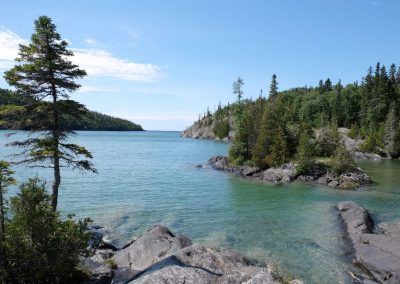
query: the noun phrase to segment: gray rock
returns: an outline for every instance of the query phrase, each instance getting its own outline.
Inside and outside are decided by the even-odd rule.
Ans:
[[[256,174],[261,172],[263,170],[259,167],[253,167],[247,166],[243,166],[239,168],[240,174],[240,175],[244,177],[248,177],[253,176]]]
[[[85,267],[92,271],[91,283],[101,284],[144,283],[219,283],[234,284],[238,283],[257,284],[278,283],[274,278],[274,274],[266,267],[259,267],[240,254],[235,252],[208,248],[192,244],[190,240],[183,236],[176,236],[166,227],[157,225],[139,237],[126,248],[114,252],[110,250],[97,250],[95,255],[85,261]],[[112,269],[106,264],[111,261],[117,266]]]
[[[372,280],[381,283],[400,283],[400,247],[399,222],[381,224],[380,228],[385,234],[373,234],[373,221],[370,215],[364,208],[353,202],[349,201],[339,202],[337,206],[339,211],[339,215],[343,222],[353,246],[355,259],[354,263],[359,265],[369,272],[373,279]]]
[[[234,172],[233,171],[237,169],[229,166],[229,163],[227,157],[223,156],[213,156],[215,157],[211,157],[208,162],[211,167],[217,170],[228,171]]]
[[[292,163],[288,163],[281,166],[282,167],[270,168],[268,169],[263,172],[263,180],[271,182],[289,182],[293,180],[296,176],[297,174],[296,175],[295,165]]]
[[[151,267],[130,283],[217,283],[278,283],[273,278],[271,272],[264,268],[254,266],[244,257],[240,254],[228,251],[221,251],[213,249],[209,249],[199,246],[191,246],[184,249],[178,253],[167,258]]]
[[[122,250],[116,252],[114,260],[118,267],[130,267],[131,269],[141,271],[164,258],[177,252],[184,247],[191,245],[191,241],[182,236],[176,237],[168,228],[158,225],[157,225],[141,236],[129,246]]]
[[[100,248],[109,249],[113,250],[114,251],[120,250],[128,246],[131,242],[120,240],[121,239],[110,238],[110,236],[106,235],[107,236],[103,236],[100,246]]]
[[[90,271],[91,271],[91,278],[85,283],[100,284],[107,284],[111,283],[113,276],[113,270],[106,264],[105,260],[111,258],[114,254],[112,250],[107,250],[97,249],[94,254],[90,257],[83,260],[82,266]]]
[[[368,153],[357,151],[352,151],[352,155],[354,159],[365,159],[374,160],[378,160],[382,159],[382,156],[379,155],[374,153]]]

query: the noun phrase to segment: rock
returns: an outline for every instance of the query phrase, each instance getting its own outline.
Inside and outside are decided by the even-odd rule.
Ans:
[[[354,159],[365,159],[374,160],[378,160],[382,159],[382,156],[379,155],[374,153],[368,153],[357,151],[352,151],[352,155]]]
[[[381,233],[395,237],[397,237],[397,239],[400,235],[400,221],[396,221],[391,223],[387,222],[378,224],[378,226],[377,226]]]
[[[114,251],[120,250],[126,247],[131,243],[129,242],[118,239],[111,238],[107,235],[105,236],[103,236],[102,240],[99,246],[101,248],[106,249],[110,249]]]
[[[207,248],[193,244],[189,239],[183,236],[177,236],[164,226],[158,225],[143,234],[128,246],[115,252],[111,250],[97,250],[95,254],[84,261],[84,266],[92,271],[92,277],[89,283],[113,284],[132,283],[136,284],[153,283],[225,283],[234,284],[238,283],[259,284],[278,283],[269,268],[257,266],[241,254],[231,251]],[[116,266],[112,268],[108,264],[112,263]]]
[[[289,182],[293,180],[296,176],[295,164],[291,163],[286,163],[288,164],[285,164],[280,167],[274,168],[270,168],[264,171],[262,179],[266,181],[273,182]]]
[[[131,269],[141,271],[164,258],[177,252],[184,247],[191,245],[191,241],[182,236],[175,236],[168,228],[158,225],[157,225],[141,236],[129,246],[122,250],[116,252],[114,260],[118,267],[130,267]]]
[[[339,211],[339,215],[343,222],[353,246],[355,258],[354,263],[364,268],[372,276],[372,280],[381,283],[400,283],[400,236],[399,232],[400,226],[400,221],[394,222],[393,224],[389,223],[381,224],[380,227],[382,233],[373,233],[373,221],[370,215],[364,208],[353,202],[349,201],[339,202],[337,206]]]
[[[194,245],[183,249],[175,255],[169,257],[151,267],[144,272],[136,279],[131,282],[135,284],[140,283],[234,283],[278,283],[273,278],[272,273],[265,268],[253,266],[250,261],[238,253],[227,251],[223,251],[212,249],[207,249],[203,247]]]
[[[337,180],[334,180],[330,181],[327,185],[331,187],[335,187],[339,186],[339,181]]]
[[[240,170],[240,175],[244,177],[248,177],[253,176],[258,173],[259,173],[263,170],[259,167],[255,167],[245,166],[241,166],[239,172]]]
[[[94,255],[83,260],[82,266],[91,271],[91,276],[89,280],[84,283],[102,284],[106,284],[111,283],[113,276],[113,270],[106,264],[105,260],[110,258],[115,254],[110,250],[105,250],[99,249],[95,251]]]
[[[236,170],[234,168],[229,166],[229,163],[227,157],[223,156],[214,156],[216,157],[211,157],[208,162],[211,167],[217,170],[228,171],[232,171]]]

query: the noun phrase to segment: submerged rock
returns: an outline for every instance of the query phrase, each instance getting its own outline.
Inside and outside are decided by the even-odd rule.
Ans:
[[[400,283],[400,221],[389,223],[385,223],[378,225],[380,232],[374,234],[374,223],[369,213],[362,206],[350,201],[345,201],[337,204],[339,215],[345,226],[346,231],[352,243],[354,251],[354,263],[363,268],[369,273],[373,281],[380,283],[386,283],[391,284]],[[367,281],[363,283],[371,283]]]
[[[241,254],[231,251],[207,248],[193,244],[187,237],[174,235],[169,229],[161,225],[157,225],[142,235],[125,248],[117,251],[107,250],[97,250],[95,254],[84,261],[84,266],[92,272],[92,277],[88,283],[185,283],[245,283],[249,284],[264,283],[279,283],[269,268],[257,266]]]

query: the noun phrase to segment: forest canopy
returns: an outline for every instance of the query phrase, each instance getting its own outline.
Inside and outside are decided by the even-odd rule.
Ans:
[[[88,111],[82,120],[71,117],[67,120],[68,122],[67,128],[75,130],[85,130],[108,131],[139,131],[143,130],[141,126],[128,120],[115,117],[92,111]],[[0,129],[24,129],[20,127],[18,122],[20,121],[21,115],[18,109],[23,106],[29,104],[29,98],[22,96],[16,94],[12,91],[0,88]]]

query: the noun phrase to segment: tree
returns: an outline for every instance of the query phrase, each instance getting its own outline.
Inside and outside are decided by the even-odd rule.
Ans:
[[[304,126],[302,131],[300,135],[299,144],[297,149],[297,153],[296,157],[297,161],[297,165],[296,169],[298,174],[308,174],[311,170],[315,168],[316,162],[315,157],[314,159],[315,151],[314,146],[311,140],[312,133],[312,129],[306,126]]]
[[[87,112],[86,108],[77,102],[69,99],[69,94],[77,90],[81,86],[74,81],[85,76],[86,72],[68,60],[73,54],[68,48],[68,43],[62,39],[51,19],[46,16],[40,16],[35,22],[35,30],[28,45],[20,45],[18,60],[18,64],[5,73],[5,79],[10,85],[15,87],[18,93],[23,96],[32,98],[32,103],[27,106],[26,112],[30,114],[30,119],[26,121],[24,129],[41,134],[22,141],[17,141],[9,144],[24,149],[20,154],[24,157],[19,162],[39,166],[52,167],[54,176],[51,199],[53,210],[57,209],[58,192],[61,181],[60,168],[66,166],[95,172],[93,165],[89,160],[93,157],[90,152],[80,145],[69,143],[68,138],[75,133],[67,126],[67,117],[83,117]]]
[[[15,184],[15,179],[11,176],[15,173],[9,168],[9,163],[5,161],[0,160],[0,268],[4,267],[6,254],[5,251],[5,213],[6,215],[5,206],[5,201],[4,196],[6,189],[9,185]],[[1,282],[1,277],[0,280]]]
[[[243,96],[243,92],[242,87],[244,83],[243,78],[242,80],[239,76],[238,78],[233,84],[233,94],[237,96],[238,103],[240,104]]]
[[[398,153],[395,151],[395,147],[396,141],[395,141],[398,125],[398,120],[396,111],[396,107],[394,103],[392,103],[391,107],[386,119],[384,133],[384,143],[385,149],[389,154],[392,157],[397,157]]]
[[[324,90],[327,91],[331,91],[332,89],[332,83],[330,79],[328,77],[324,83]]]
[[[270,100],[274,100],[276,97],[278,93],[278,85],[277,78],[276,74],[273,74],[272,76],[271,85],[270,83],[269,98]]]

